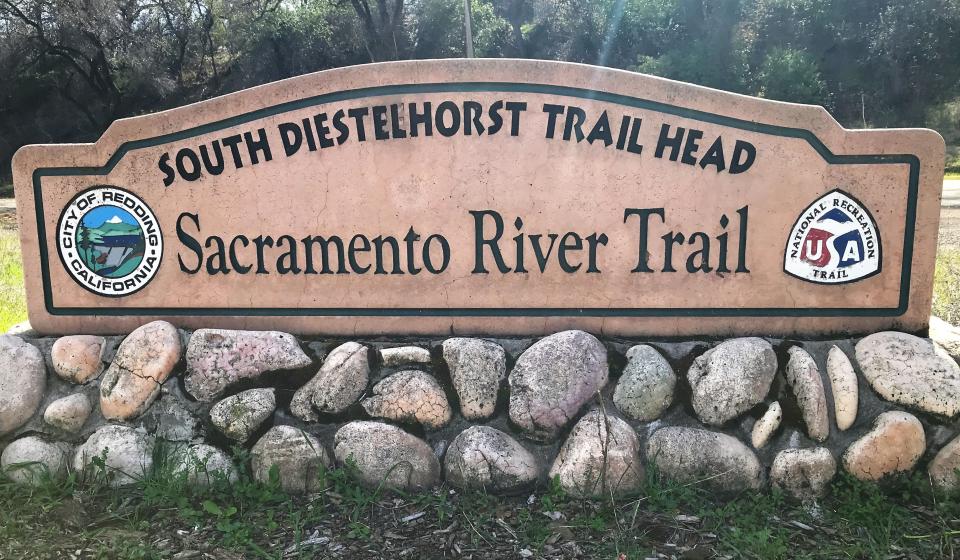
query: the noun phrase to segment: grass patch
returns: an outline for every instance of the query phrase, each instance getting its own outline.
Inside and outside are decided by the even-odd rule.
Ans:
[[[960,249],[941,247],[938,252],[935,270],[932,314],[952,324],[960,324]]]
[[[27,312],[20,244],[17,230],[0,229],[0,332],[4,332],[15,324],[27,320]]]

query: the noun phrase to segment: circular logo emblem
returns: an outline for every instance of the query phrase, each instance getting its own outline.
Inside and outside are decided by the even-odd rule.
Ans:
[[[134,293],[147,285],[158,271],[163,251],[163,240],[157,219],[151,209],[133,193],[114,186],[100,185],[81,192],[65,207],[59,219],[57,230],[57,245],[62,262],[73,279],[84,288],[99,295],[110,297],[121,297]]]

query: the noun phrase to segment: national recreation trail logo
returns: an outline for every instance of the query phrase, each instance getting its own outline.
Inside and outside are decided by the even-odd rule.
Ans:
[[[159,268],[163,250],[163,240],[156,217],[149,207],[133,193],[114,186],[100,185],[86,190],[74,197],[61,214],[57,229],[57,245],[62,262],[73,279],[86,289],[99,295],[110,297],[122,297],[140,290],[150,282]]]
[[[840,190],[835,190],[820,198],[804,210],[791,230],[787,243],[784,264],[785,272],[800,279],[819,284],[843,284],[865,279],[878,273],[881,268],[881,247],[880,234],[870,213],[858,200]]]

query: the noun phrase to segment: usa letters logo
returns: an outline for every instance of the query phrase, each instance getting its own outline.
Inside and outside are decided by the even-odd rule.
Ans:
[[[856,199],[840,190],[835,190],[820,198],[804,210],[792,228],[785,251],[784,269],[786,273],[803,280],[820,284],[841,284],[855,282],[877,274],[881,269],[881,244],[879,232],[869,211]]]

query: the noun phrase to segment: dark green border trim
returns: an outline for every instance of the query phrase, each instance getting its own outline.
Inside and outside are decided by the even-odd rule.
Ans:
[[[173,133],[123,143],[105,165],[100,167],[56,167],[36,169],[32,175],[37,219],[44,301],[48,314],[61,316],[92,315],[115,316],[151,315],[168,316],[363,316],[505,317],[510,316],[555,317],[772,317],[901,316],[908,309],[919,183],[919,159],[912,154],[834,155],[810,130],[765,124],[608,92],[553,85],[499,82],[461,82],[456,83],[408,84],[361,88],[319,95],[276,105]],[[374,96],[455,92],[516,93],[544,94],[594,100],[663,113],[757,133],[805,140],[828,164],[904,164],[910,166],[905,233],[901,269],[899,305],[894,308],[625,308],[618,309],[600,308],[161,308],[105,307],[80,308],[54,306],[52,295],[42,197],[41,178],[47,176],[85,176],[108,175],[127,152],[186,139],[264,118],[317,105]]]

